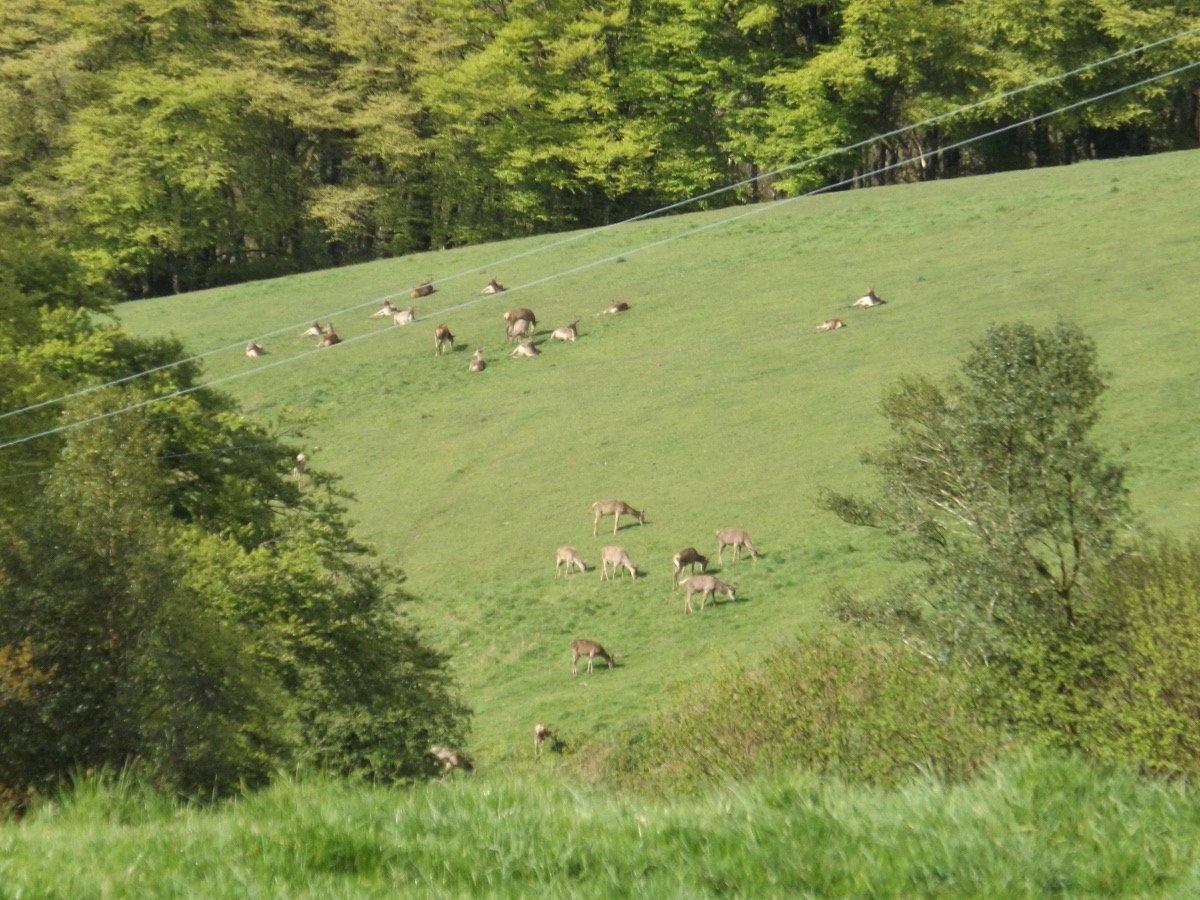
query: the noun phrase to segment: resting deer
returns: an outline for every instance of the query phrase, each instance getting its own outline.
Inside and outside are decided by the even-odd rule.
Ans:
[[[416,312],[415,307],[411,306],[405,308],[396,310],[392,316],[394,325],[405,325],[413,323],[416,318]]]
[[[447,325],[443,323],[436,326],[434,336],[434,348],[435,355],[442,355],[447,351],[447,347],[451,352],[454,348],[454,336],[450,331]]]
[[[245,355],[250,358],[257,358],[266,355],[266,352],[262,344],[256,341],[252,341],[246,345],[245,351]]]
[[[684,567],[689,567],[692,574],[697,564],[701,566],[702,572],[706,572],[708,559],[697,551],[694,547],[687,547],[675,554],[673,558],[673,583],[678,587],[679,577]]]
[[[561,568],[565,566],[565,574],[569,575],[572,568],[576,568],[582,573],[587,571],[587,565],[575,548],[569,545],[560,547],[556,552],[555,569],[555,579],[559,577]]]
[[[509,355],[514,358],[519,357],[532,358],[540,355],[541,351],[530,340],[525,340],[518,344]]]
[[[719,530],[714,534],[718,545],[718,563],[722,562],[723,551],[727,548],[733,548],[734,562],[739,561],[742,548],[747,550],[755,561],[762,555],[752,543],[747,532],[741,529],[728,528]]]
[[[432,276],[429,276],[425,281],[413,287],[410,291],[410,299],[416,299],[428,296],[435,292],[436,289],[432,282]]]
[[[504,291],[507,289],[496,279],[493,277],[481,292],[482,295],[487,296],[493,295]]]
[[[553,751],[559,744],[559,740],[552,730],[546,724],[538,722],[534,727],[534,752],[535,758],[541,757],[543,745],[548,743]]]
[[[704,574],[695,575],[683,580],[681,584],[685,591],[685,599],[684,608],[686,613],[692,613],[694,609],[692,602],[692,596],[698,592],[701,596],[700,609],[703,613],[708,598],[719,592],[731,600],[736,600],[736,588],[724,582],[712,575]]]
[[[623,501],[617,500],[598,500],[591,505],[594,515],[593,537],[597,536],[598,524],[603,517],[612,515],[614,519],[613,535],[617,534],[620,517],[626,515],[636,518],[641,526],[645,524],[645,513],[634,508]]]
[[[398,309],[390,299],[385,299],[381,307],[375,312],[371,314],[369,318],[384,318],[394,316]]]
[[[333,346],[341,342],[341,338],[336,333],[331,322],[330,324],[322,328],[322,335],[317,345],[318,348],[325,348]]]
[[[578,319],[568,325],[558,327],[552,332],[551,337],[554,340],[574,342],[577,338],[578,334]]]
[[[456,749],[440,745],[432,745],[429,750],[430,755],[434,757],[441,766],[444,773],[448,773],[456,769],[469,773],[475,771],[472,763],[465,755]]]
[[[323,329],[319,322],[315,321],[308,329],[301,333],[300,337],[320,337],[323,333]]]
[[[506,338],[509,340],[517,340],[528,335],[532,335],[534,327],[528,319],[518,319],[506,327]]]
[[[469,372],[477,373],[485,370],[487,364],[483,354],[482,348],[477,348],[470,361],[468,366]]]
[[[814,329],[818,332],[828,332],[845,327],[845,322],[841,319],[836,317],[832,317],[827,319]]]
[[[294,464],[292,471],[292,475],[298,478],[306,473],[308,459],[305,453],[301,452],[296,454]]]
[[[580,657],[587,657],[586,673],[590,674],[593,670],[594,659],[598,657],[606,661],[610,670],[615,664],[615,658],[610,654],[598,643],[589,639],[576,639],[571,642],[570,647],[572,655],[572,675],[577,675],[577,664]]]
[[[607,546],[601,549],[601,580],[611,580],[617,576],[623,567],[634,581],[637,576],[637,571],[628,554],[623,548],[615,546]],[[609,572],[610,565],[612,572],[610,576]]]
[[[861,309],[867,309],[882,305],[886,302],[876,294],[873,284],[869,289],[868,293],[855,301],[851,305],[852,308]]]
[[[624,312],[629,310],[630,306],[627,302],[618,300],[613,302],[600,313],[596,315],[613,315]]]

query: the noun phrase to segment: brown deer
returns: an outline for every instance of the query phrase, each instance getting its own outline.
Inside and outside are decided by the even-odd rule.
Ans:
[[[319,322],[314,321],[308,329],[301,333],[300,337],[320,337],[323,333],[323,329]]]
[[[542,755],[542,749],[544,744],[549,744],[552,750],[559,746],[559,740],[552,730],[544,723],[538,722],[534,727],[534,755],[536,759]]]
[[[537,320],[533,311],[527,308],[514,308],[506,311],[503,315],[505,323],[506,337],[511,340],[520,335],[530,333],[537,325]],[[518,330],[518,323],[522,321],[527,323]]]
[[[836,317],[832,317],[827,319],[814,329],[818,332],[828,332],[840,329],[847,326],[842,319]]]
[[[576,568],[582,573],[587,571],[587,565],[578,552],[574,547],[567,545],[557,549],[555,564],[555,579],[559,577],[561,568],[565,566],[565,574],[569,575],[572,568]]]
[[[576,639],[571,642],[570,647],[572,655],[572,675],[577,675],[579,657],[587,657],[587,666],[586,671],[588,675],[592,673],[594,660],[598,657],[606,661],[610,670],[615,664],[615,658],[610,654],[598,643],[589,639]]]
[[[636,518],[641,526],[645,524],[645,512],[637,510],[623,501],[609,499],[611,500],[598,500],[591,505],[594,515],[593,537],[597,536],[598,524],[603,517],[610,515],[614,517],[613,535],[617,533],[621,515],[626,515]]]
[[[485,371],[487,364],[484,357],[482,348],[477,348],[468,365],[469,372],[475,373]]]
[[[442,355],[448,350],[453,351],[455,338],[446,324],[443,323],[436,326],[434,336],[434,349],[435,355]]]
[[[444,774],[458,769],[469,773],[474,771],[473,763],[465,755],[456,749],[440,745],[432,745],[429,750],[430,755],[439,763]]]
[[[398,326],[410,324],[414,322],[416,318],[416,310],[414,306],[410,306],[405,308],[396,310],[392,315],[393,323]]]
[[[518,319],[506,327],[506,339],[515,341],[528,335],[532,335],[534,327],[528,319]]]
[[[506,289],[503,284],[493,277],[481,292],[482,295],[487,296],[493,295],[505,291]]]
[[[298,478],[306,473],[308,459],[305,453],[300,452],[296,454],[292,471],[294,477]]]
[[[432,276],[429,276],[425,281],[412,287],[409,295],[411,299],[418,299],[433,294],[436,290],[432,282]]]
[[[693,575],[683,580],[681,584],[685,591],[685,599],[684,608],[686,613],[692,613],[694,609],[692,602],[692,596],[698,593],[702,596],[700,609],[703,613],[708,598],[719,592],[731,600],[736,600],[736,588],[712,575],[704,574],[700,575]]]
[[[760,553],[751,541],[749,535],[744,529],[727,528],[716,531],[715,536],[718,546],[718,562],[721,563],[724,550],[732,547],[734,555],[734,562],[739,561],[742,548],[747,550],[755,561],[760,557]]]
[[[336,334],[331,321],[330,324],[322,328],[322,335],[317,345],[318,348],[328,348],[340,343],[342,339]]]
[[[541,351],[530,340],[525,340],[518,344],[509,355],[514,358],[519,357],[532,358],[540,355]]]
[[[375,312],[370,315],[369,318],[385,318],[394,316],[398,312],[398,308],[394,305],[391,299],[385,299],[381,307]]]
[[[246,345],[245,354],[248,358],[257,358],[266,355],[266,352],[262,344],[256,341],[252,341]]]
[[[703,573],[707,571],[708,558],[699,553],[694,547],[687,547],[673,555],[673,584],[678,587],[679,577],[684,567],[690,567],[690,572],[694,574],[695,566],[699,564]]]
[[[628,554],[623,548],[615,546],[607,546],[601,549],[601,580],[613,580],[623,567],[634,581],[637,577],[637,570]],[[608,573],[611,565],[611,575]]]
[[[596,315],[615,315],[629,310],[630,306],[627,302],[618,300],[613,302],[600,313]]]
[[[578,333],[578,320],[567,325],[556,328],[551,335],[551,339],[567,342],[573,342],[577,339]]]
[[[851,308],[862,309],[867,309],[876,307],[885,304],[885,301],[877,295],[873,285],[869,289],[868,293],[855,301],[851,304]]]

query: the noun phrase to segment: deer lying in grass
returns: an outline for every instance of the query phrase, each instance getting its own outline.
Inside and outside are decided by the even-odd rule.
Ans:
[[[598,500],[591,505],[594,515],[593,537],[597,536],[598,525],[602,518],[611,514],[614,518],[613,534],[617,534],[620,517],[626,515],[636,518],[641,526],[645,524],[645,513],[634,508],[623,501],[611,499],[607,500]]]
[[[684,607],[685,613],[692,613],[694,609],[691,598],[698,592],[701,596],[700,609],[703,613],[708,598],[719,592],[731,600],[736,600],[736,588],[724,582],[712,575],[695,575],[683,580],[681,584],[685,591],[685,600]]]
[[[341,342],[341,338],[336,334],[331,321],[330,324],[322,328],[322,335],[317,345],[318,348],[325,348],[333,346]]]
[[[416,318],[416,312],[415,307],[411,306],[405,308],[396,310],[392,316],[394,325],[405,325],[413,323]]]
[[[578,320],[567,325],[556,328],[551,335],[551,339],[567,342],[573,342],[577,339],[578,333]]]
[[[320,337],[323,333],[323,328],[318,321],[314,321],[308,329],[301,333],[300,337]]]
[[[615,315],[629,310],[630,306],[626,301],[613,301],[613,302],[600,313],[596,315]]]
[[[869,289],[868,293],[855,301],[851,304],[851,308],[862,309],[868,309],[882,305],[886,302],[876,294],[873,284]]]
[[[601,580],[612,580],[619,575],[621,568],[625,569],[634,581],[637,577],[637,570],[628,554],[623,548],[616,546],[607,546],[601,549]],[[611,566],[611,575],[609,571]]]
[[[738,561],[743,547],[756,562],[761,554],[752,543],[747,532],[741,529],[727,528],[716,531],[715,536],[718,546],[718,562],[721,563],[724,550],[732,547],[734,555],[734,562]]]
[[[556,749],[560,744],[559,740],[552,730],[545,724],[540,722],[534,725],[534,755],[537,759],[542,753],[543,745],[548,743],[552,750]]]
[[[432,282],[432,276],[429,276],[425,281],[412,287],[410,291],[410,299],[416,299],[428,296],[437,291]]]
[[[827,319],[814,329],[818,332],[828,332],[840,329],[845,327],[845,322],[841,319],[836,317],[832,317]]]
[[[472,763],[465,755],[456,749],[440,745],[432,745],[429,750],[430,755],[434,757],[441,766],[444,773],[448,773],[454,770],[458,769],[468,773],[475,771]]]
[[[446,324],[443,323],[436,326],[434,336],[434,349],[435,355],[443,355],[448,350],[453,351],[455,338]]]
[[[673,555],[673,583],[677,588],[681,571],[686,567],[690,567],[690,572],[694,575],[695,567],[698,563],[704,573],[707,568],[708,558],[702,555],[693,547],[687,547]]]
[[[385,299],[381,307],[375,312],[370,315],[369,318],[384,318],[394,316],[398,309],[390,299]]]
[[[525,340],[518,344],[509,355],[514,358],[520,357],[531,358],[538,356],[542,352],[531,341]]]
[[[470,361],[468,366],[469,372],[475,373],[484,371],[487,364],[483,354],[482,348],[477,348]]]
[[[293,477],[298,478],[306,473],[308,459],[305,453],[299,451],[295,457],[292,472]]]
[[[504,291],[507,289],[496,279],[493,277],[481,292],[482,295],[487,296],[493,295]]]
[[[250,358],[257,358],[266,355],[266,352],[262,344],[256,341],[251,341],[246,346],[245,351],[245,355]]]
[[[571,642],[570,647],[572,655],[572,675],[577,675],[579,657],[587,657],[586,673],[592,673],[594,660],[598,657],[606,661],[610,670],[615,664],[615,658],[610,654],[598,643],[589,639],[576,639]]]
[[[514,341],[532,334],[534,327],[530,320],[526,319],[518,319],[506,327],[506,339]]]
[[[583,573],[587,571],[587,565],[578,552],[574,547],[568,545],[557,548],[555,563],[555,579],[559,577],[561,568],[565,567],[565,574],[569,575],[572,568],[577,568],[579,572]]]

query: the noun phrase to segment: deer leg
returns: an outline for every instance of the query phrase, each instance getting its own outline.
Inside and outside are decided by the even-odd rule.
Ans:
[[[579,657],[578,653],[573,651],[572,662],[572,674],[573,676],[577,675],[577,662]]]
[[[600,515],[601,514],[597,513],[594,518],[593,537],[597,537],[598,523],[600,520]]]
[[[593,655],[589,654],[587,664],[587,673],[592,675],[593,671],[593,667],[594,659]]]
[[[616,535],[618,530],[620,515],[622,514],[618,511],[614,516],[614,523],[613,534]]]

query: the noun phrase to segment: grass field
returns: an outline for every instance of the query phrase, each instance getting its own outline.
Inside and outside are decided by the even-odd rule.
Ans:
[[[430,322],[388,331],[361,311],[334,320],[343,338],[379,329],[380,335],[230,383],[229,388],[263,419],[308,420],[305,442],[315,463],[344,477],[363,536],[408,575],[415,616],[435,644],[449,652],[475,716],[471,746],[485,770],[528,757],[532,724],[545,719],[577,742],[608,735],[652,712],[727,657],[753,658],[771,643],[822,623],[821,600],[834,582],[870,589],[890,576],[885,548],[816,509],[818,488],[867,486],[859,453],[883,435],[877,401],[882,385],[906,372],[944,373],[991,321],[1071,318],[1096,337],[1112,382],[1102,433],[1130,464],[1136,504],[1150,525],[1193,529],[1200,511],[1199,289],[1200,151],[818,197],[638,254],[631,248],[731,213],[715,212],[637,224],[456,281],[418,304],[423,315],[471,298],[492,274],[512,287],[610,254],[629,253],[623,260],[445,315],[463,347],[483,346],[493,362],[482,375],[467,375],[467,352],[433,358]],[[546,237],[392,260],[126,305],[119,315],[136,334],[178,334],[197,352],[404,288],[430,273],[439,277],[555,239]],[[723,569],[743,598],[685,619],[670,589],[670,556],[686,544],[710,550],[714,528],[747,527],[767,556]],[[645,574],[637,582],[601,583],[595,571],[555,583],[553,549],[572,542],[593,565],[612,534],[591,537],[590,501],[611,495],[648,509],[648,522],[618,535]],[[531,306],[546,327],[581,318],[582,338],[574,345],[547,345],[537,360],[505,360],[501,311],[513,305]],[[567,644],[577,635],[598,639],[619,657],[617,669],[571,679]],[[235,350],[209,361],[210,375],[230,374],[258,365]],[[266,342],[272,361],[310,348],[313,342],[289,336]],[[871,312],[845,309],[871,283],[889,303]],[[592,316],[616,296],[630,300],[632,311],[616,318]],[[818,336],[812,326],[837,313],[850,327]],[[671,854],[702,839],[680,825]],[[647,878],[674,878],[645,859]]]

